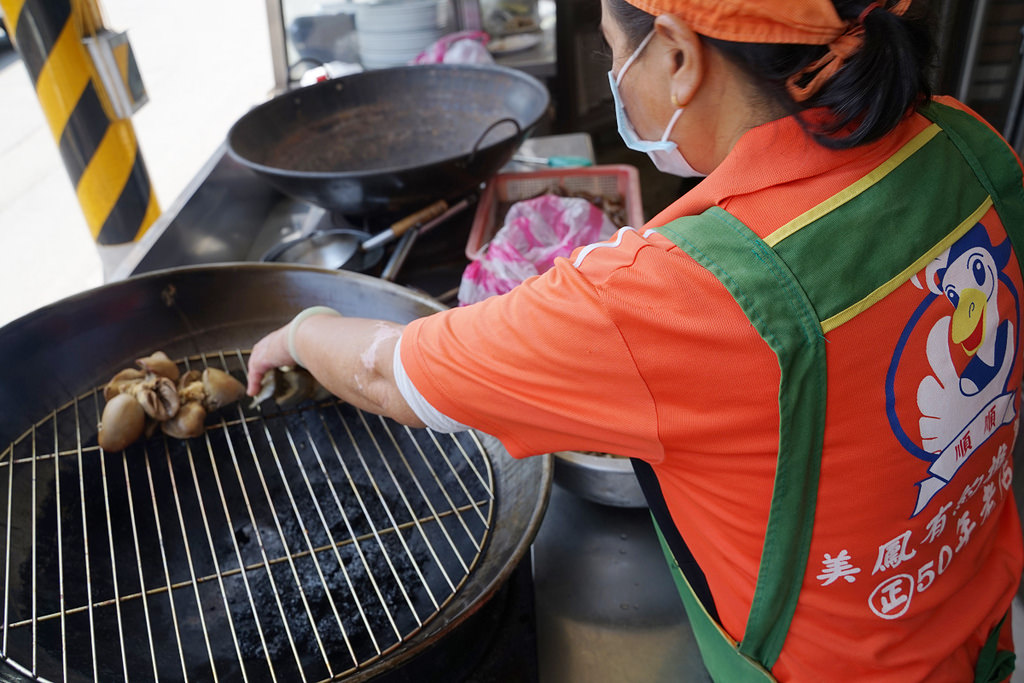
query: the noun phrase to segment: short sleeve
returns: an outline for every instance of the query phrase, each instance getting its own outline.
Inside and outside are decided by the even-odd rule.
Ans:
[[[514,457],[564,450],[585,450],[656,459],[662,448],[658,440],[655,404],[595,283],[567,259],[558,259],[551,271],[527,281],[509,293],[411,322],[401,340],[401,363],[416,388],[431,405],[447,417],[499,438]],[[619,258],[628,266],[628,253]]]

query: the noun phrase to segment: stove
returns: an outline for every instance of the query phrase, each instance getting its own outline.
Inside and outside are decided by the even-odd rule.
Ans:
[[[333,214],[283,194],[229,157],[223,144],[180,197],[143,236],[113,275],[113,280],[166,268],[216,263],[263,260],[276,246],[314,232],[345,229],[376,235],[402,218],[406,214],[379,214],[371,216],[352,216]],[[414,239],[396,240],[384,246],[382,257],[361,271],[372,276],[384,276],[394,253],[401,245],[409,252],[394,276],[388,278],[446,302],[453,300],[467,262],[464,251],[472,224],[475,203],[470,205],[434,226],[424,224]],[[454,210],[459,201],[451,201]]]
[[[528,557],[515,570],[511,579],[452,636],[465,639],[458,661],[437,660],[443,653],[426,652],[404,668],[377,678],[385,683],[447,681],[554,683],[569,680],[611,681],[708,680],[678,595],[661,552],[647,510],[605,507],[582,499],[555,484],[545,518]],[[258,260],[272,245],[307,228],[312,208],[285,196],[229,158],[221,146],[179,198],[147,232],[114,275],[114,279],[179,266]],[[464,267],[469,264],[464,252],[473,220],[472,208],[417,238],[394,281],[450,304],[454,302]],[[385,228],[394,217],[377,217],[369,223],[322,215],[315,218],[318,230],[346,224],[372,233]],[[539,138],[528,141],[534,156],[553,154]],[[368,272],[380,276],[388,258]]]
[[[537,643],[536,613],[534,595],[533,562],[528,554],[508,580],[487,603],[461,625],[444,638],[445,647],[431,648],[401,668],[374,678],[374,683],[451,683],[461,681],[476,683],[536,683],[540,680]]]

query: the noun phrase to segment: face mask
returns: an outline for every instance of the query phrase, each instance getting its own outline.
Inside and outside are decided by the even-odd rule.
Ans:
[[[626,61],[620,70],[617,79],[610,70],[608,74],[610,86],[614,101],[618,132],[628,148],[641,152],[645,152],[660,171],[682,177],[702,177],[706,175],[694,169],[683,156],[676,143],[668,139],[677,120],[683,112],[683,108],[677,108],[659,141],[648,141],[640,139],[626,113],[618,87],[627,70],[654,36],[653,30],[644,39]]]

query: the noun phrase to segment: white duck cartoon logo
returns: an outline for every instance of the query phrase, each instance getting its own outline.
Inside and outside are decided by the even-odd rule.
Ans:
[[[887,400],[891,423],[897,436],[914,455],[930,462],[928,477],[917,483],[918,495],[912,517],[920,513],[979,447],[999,428],[1015,421],[1015,392],[1007,391],[1007,381],[1014,366],[1016,347],[1015,323],[1020,319],[1016,288],[1003,273],[1011,252],[1008,240],[994,247],[983,225],[979,223],[924,269],[924,284],[916,274],[911,281],[914,285],[931,293],[922,303],[909,323],[895,352],[887,384]],[[916,391],[919,437],[917,442],[903,430],[893,408],[892,381],[912,331],[926,309],[934,304],[952,307],[952,314],[939,318],[928,331],[925,351],[930,372],[921,378]],[[1000,318],[1000,291],[1013,296],[1016,319]]]

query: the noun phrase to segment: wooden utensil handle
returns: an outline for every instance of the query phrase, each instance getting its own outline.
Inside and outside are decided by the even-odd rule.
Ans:
[[[413,227],[430,220],[444,213],[448,208],[447,201],[440,200],[398,221],[391,225],[390,229],[396,237],[400,236]]]

